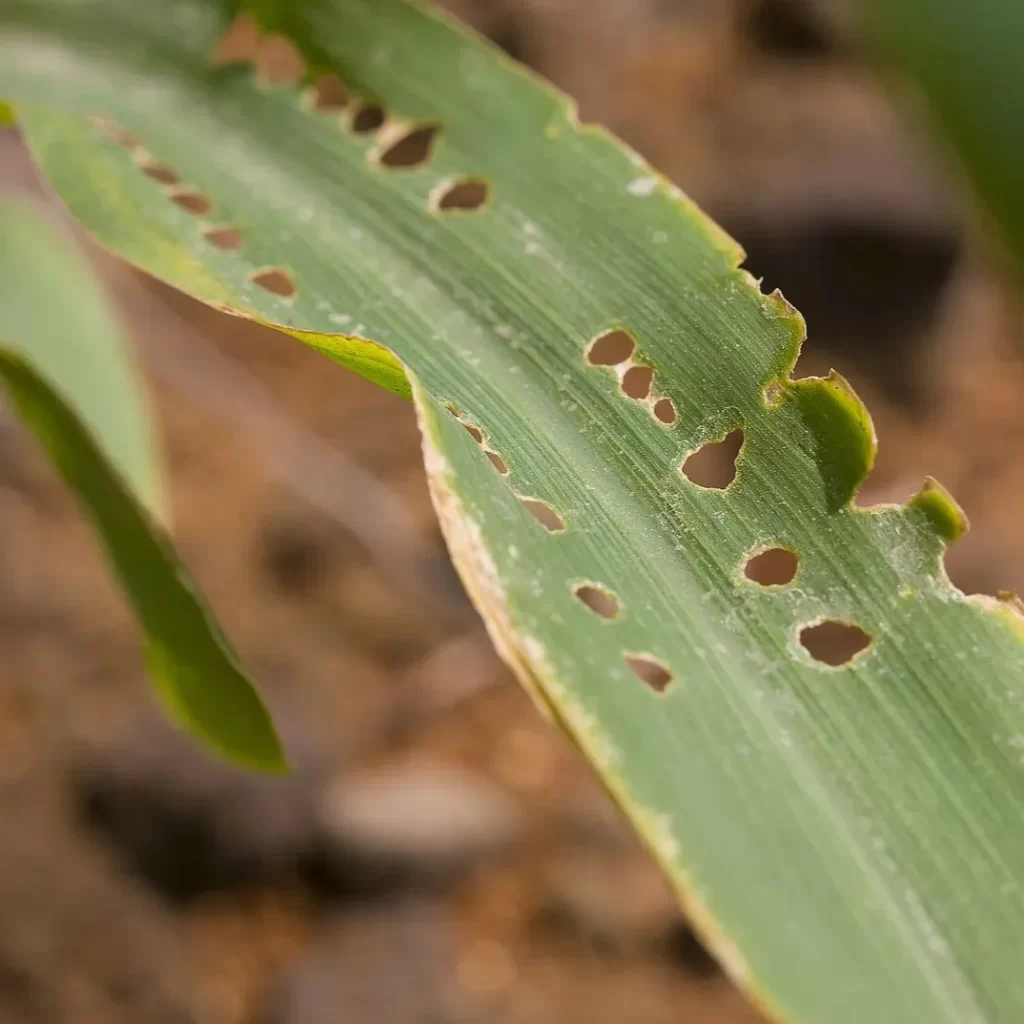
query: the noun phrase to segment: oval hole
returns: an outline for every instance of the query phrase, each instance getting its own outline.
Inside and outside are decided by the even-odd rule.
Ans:
[[[673,678],[672,672],[657,659],[647,653],[639,655],[626,655],[625,660],[638,679],[655,692],[661,694],[665,692]]]
[[[375,132],[386,122],[386,112],[380,105],[372,103],[363,103],[354,115],[351,126],[352,131],[358,134],[369,134]]]
[[[762,586],[780,586],[788,584],[795,578],[799,564],[798,556],[791,550],[779,547],[772,547],[753,555],[747,562],[744,568],[744,572],[747,578]]]
[[[199,216],[209,213],[213,207],[211,201],[205,194],[192,190],[187,190],[174,193],[169,197],[176,205],[190,213]]]
[[[462,422],[464,427],[474,440],[478,444],[482,445],[484,440],[482,432],[478,427],[470,423]]]
[[[253,62],[255,59],[259,43],[260,33],[258,24],[251,14],[239,14],[231,23],[216,45],[211,55],[211,63],[215,66]]]
[[[587,360],[591,365],[600,366],[615,366],[625,362],[631,357],[636,348],[635,339],[625,330],[617,329],[608,332],[593,340],[587,349]]]
[[[427,125],[413,129],[393,143],[380,157],[381,164],[392,169],[409,169],[423,165],[429,158],[434,141],[439,131],[438,125]]]
[[[292,298],[296,293],[296,287],[290,273],[281,268],[269,268],[257,271],[250,275],[250,280],[265,290],[277,296],[284,298]]]
[[[207,229],[203,234],[205,239],[217,248],[223,251],[236,251],[242,246],[242,233],[238,228],[227,226]]]
[[[670,426],[674,424],[678,417],[676,408],[672,400],[666,397],[656,401],[653,407],[653,412],[657,420],[666,425]]]
[[[142,164],[141,167],[142,173],[153,180],[165,185],[177,185],[180,181],[179,174],[172,168],[163,164],[154,162]]]
[[[848,664],[871,645],[872,641],[870,635],[858,625],[840,620],[827,619],[802,628],[799,634],[800,642],[814,660],[831,667],[838,667]]]
[[[601,585],[592,583],[577,584],[573,589],[573,593],[580,602],[601,618],[609,620],[617,617],[620,613],[620,605],[618,599],[609,591]]]
[[[106,138],[111,142],[129,151],[141,146],[140,140],[131,132],[107,118],[102,116],[96,116],[91,119],[95,128]]]
[[[475,211],[484,205],[489,195],[489,188],[488,183],[480,179],[466,178],[446,186],[435,203],[437,209],[445,212],[458,211]]]
[[[349,93],[341,80],[336,74],[330,73],[318,74],[312,85],[312,109],[319,112],[329,113],[343,110],[349,102]]]
[[[652,368],[648,366],[636,365],[627,370],[622,379],[622,391],[627,397],[639,400],[646,399],[650,394],[653,383],[654,372]]]
[[[307,72],[305,60],[295,45],[283,36],[278,34],[270,34],[260,39],[257,46],[255,60],[258,78],[263,82],[273,86],[295,84],[304,78]]]
[[[507,465],[500,455],[489,449],[484,449],[485,454],[498,473],[504,476],[508,474],[508,469]]]
[[[550,532],[561,532],[565,527],[562,518],[549,504],[541,500],[528,498],[520,498],[523,505],[538,522]]]
[[[744,434],[743,429],[737,429],[730,432],[722,439],[705,445],[686,459],[681,468],[682,473],[694,484],[709,489],[724,489],[732,483],[736,475],[736,461],[743,444]]]

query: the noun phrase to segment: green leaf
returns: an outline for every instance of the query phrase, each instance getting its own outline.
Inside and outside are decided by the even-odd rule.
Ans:
[[[908,73],[926,96],[930,113],[956,150],[979,195],[1024,267],[1024,68],[1021,63],[1021,49],[1024,38],[1024,3],[1014,0],[865,0],[868,34],[894,66]]]
[[[214,622],[198,600],[193,585],[155,521],[159,503],[152,431],[140,390],[109,311],[97,293],[97,285],[52,226],[29,206],[0,203],[0,339],[0,384],[23,423],[36,435],[50,459],[77,495],[100,540],[114,572],[144,626],[146,658],[161,702],[185,728],[234,760],[268,770],[281,770],[283,757],[267,712]]]
[[[110,249],[208,302],[297,333],[346,364],[358,355],[407,372],[420,419],[432,493],[454,559],[500,650],[538,702],[585,752],[663,865],[700,930],[734,979],[771,1012],[801,1024],[958,1024],[1015,1020],[1024,1001],[1018,951],[1024,946],[1024,622],[1010,604],[964,597],[944,576],[942,550],[965,526],[955,503],[931,481],[907,506],[862,510],[850,504],[875,452],[870,419],[840,377],[790,381],[804,325],[780,295],[764,296],[741,268],[742,251],[673,187],[602,130],[578,125],[571,105],[523,69],[426,9],[393,0],[311,0],[258,6],[262,25],[285,30],[305,54],[313,75],[331,72],[390,116],[379,131],[354,132],[354,100],[344,112],[316,110],[311,90],[258,82],[247,67],[211,67],[209,57],[225,26],[220,7],[194,0],[139,5],[135,0],[9,0],[0,17],[0,91],[13,97],[40,164],[73,211]],[[679,470],[692,452],[743,428],[735,481],[725,489],[699,487]],[[816,661],[799,640],[824,618],[840,640],[868,633],[871,645],[839,668]],[[776,546],[797,553],[798,573],[787,585],[761,586],[743,572],[749,556]],[[382,158],[407,126],[439,127],[423,164],[399,169]],[[649,397],[643,371],[596,364],[616,342],[591,343],[620,328],[634,338],[633,362],[654,369]],[[446,210],[440,200],[459,181],[488,187],[480,208]],[[171,201],[186,185],[209,199],[210,211],[194,215]],[[213,224],[237,228],[239,245],[226,251],[207,237]],[[170,166],[182,184],[162,186],[140,170]],[[254,280],[270,267],[288,276],[273,278],[281,297]],[[135,138],[88,118],[109,117]]]

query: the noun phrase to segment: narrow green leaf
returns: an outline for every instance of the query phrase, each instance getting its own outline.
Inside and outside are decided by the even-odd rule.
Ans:
[[[96,283],[41,214],[10,202],[0,205],[0,337],[12,340],[0,346],[0,381],[19,417],[39,440],[50,459],[76,493],[144,629],[147,662],[161,701],[182,725],[221,752],[241,762],[271,771],[283,768],[283,756],[265,708],[214,623],[197,598],[191,582],[152,517],[158,490],[151,429],[136,381],[106,305],[99,298]]]
[[[1012,0],[865,0],[868,33],[896,69],[908,72],[924,92],[931,114],[956,150],[987,209],[1024,266],[1024,70],[1020,59],[1024,34],[1024,3]]]
[[[10,0],[0,15],[0,90],[14,98],[40,164],[73,211],[106,246],[204,300],[298,333],[344,362],[379,342],[405,366],[421,421],[431,491],[454,558],[499,648],[539,703],[584,750],[667,871],[692,916],[731,975],[769,1011],[802,1024],[959,1024],[1016,1020],[1024,999],[1018,952],[1024,945],[1024,622],[1011,604],[965,598],[946,580],[941,555],[965,524],[953,501],[931,482],[907,506],[862,510],[850,503],[875,453],[870,418],[839,377],[790,381],[804,325],[780,295],[763,296],[740,266],[741,250],[668,183],[602,130],[577,125],[571,104],[506,58],[423,8],[393,0],[324,0],[258,5],[262,25],[288,32],[316,74],[335,73],[357,97],[342,111],[317,109],[311,86],[260,83],[248,67],[211,67],[209,57],[225,27],[220,6],[195,0],[140,5],[134,0]],[[740,429],[745,439],[728,489],[700,486],[680,471],[692,453]],[[798,563],[789,583],[764,587],[746,575],[747,560],[768,548],[788,548]],[[837,639],[871,641],[839,668],[817,661],[806,647],[824,618]],[[407,129],[438,128],[421,165],[395,168],[385,158]],[[602,337],[624,328],[633,351],[614,367]],[[210,242],[216,224],[237,228],[239,245],[227,250]],[[155,163],[173,168],[181,184],[164,185],[141,172]],[[211,204],[198,214],[179,206],[187,187]],[[465,208],[445,207],[450,187],[462,183]],[[381,128],[362,115],[376,103],[389,114]],[[135,138],[88,118],[107,116]]]

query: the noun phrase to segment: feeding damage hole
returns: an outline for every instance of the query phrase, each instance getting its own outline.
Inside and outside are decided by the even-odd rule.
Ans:
[[[270,86],[293,85],[304,79],[307,73],[307,67],[304,59],[294,44],[283,36],[276,34],[269,34],[259,39],[255,55],[257,80]]]
[[[209,228],[203,232],[205,239],[217,248],[223,251],[238,251],[242,244],[242,234],[238,228],[228,226],[224,227]]]
[[[145,162],[140,165],[141,172],[153,180],[164,185],[174,185],[179,184],[180,178],[176,171],[172,168],[166,165],[155,162]]]
[[[671,399],[667,398],[661,398],[654,403],[653,412],[657,420],[665,425],[670,426],[674,424],[678,417],[677,411],[675,405]]]
[[[133,150],[141,146],[139,139],[131,132],[105,117],[98,115],[91,118],[92,125],[109,141],[129,151]]]
[[[380,105],[372,103],[363,103],[354,115],[351,126],[352,131],[358,134],[369,134],[376,131],[386,122],[386,112]]]
[[[560,515],[547,503],[538,499],[520,498],[523,505],[538,522],[550,532],[559,532],[565,529],[564,523]]]
[[[210,212],[212,208],[212,202],[206,195],[194,190],[189,189],[176,192],[169,197],[179,207],[194,215],[201,216]]]
[[[576,584],[572,589],[576,598],[599,617],[608,620],[615,618],[620,614],[620,605],[618,599],[609,591],[599,584],[594,583]]]
[[[750,580],[764,587],[786,585],[795,578],[799,564],[798,556],[789,549],[778,547],[773,547],[761,551],[749,558],[744,568],[744,574]]]
[[[445,185],[439,195],[435,198],[434,205],[436,209],[444,212],[459,211],[475,211],[482,207],[488,199],[489,187],[485,181],[478,179],[467,178]]]
[[[799,633],[800,642],[814,660],[831,667],[839,667],[848,664],[859,654],[868,648],[873,640],[860,626],[838,620],[827,619],[805,627]]]
[[[260,31],[255,19],[250,14],[240,14],[232,22],[225,33],[218,42],[211,56],[211,63],[215,66],[221,66],[240,63],[246,63],[254,60],[259,43]]]
[[[719,441],[706,444],[687,458],[681,468],[683,475],[694,484],[704,488],[721,490],[727,488],[736,477],[736,461],[744,441],[744,431],[736,428]]]
[[[281,268],[268,268],[254,272],[250,276],[250,280],[265,290],[277,296],[284,298],[292,298],[296,293],[296,286],[289,272]]]
[[[638,679],[658,694],[664,693],[673,679],[671,671],[653,656],[646,654],[641,655],[625,655],[625,661]]]
[[[311,87],[311,108],[317,112],[330,113],[340,111],[346,107],[349,101],[348,91],[338,76],[331,73],[317,75]]]
[[[484,449],[485,454],[493,466],[500,475],[504,476],[508,474],[508,468],[502,457],[489,449]]]
[[[473,439],[481,448],[493,467],[503,476],[508,475],[508,468],[503,458],[495,452],[488,448],[482,431],[476,425],[460,420],[463,426]],[[452,407],[448,406],[450,412],[458,418]]]
[[[638,400],[642,400],[649,397],[653,385],[654,369],[648,366],[636,365],[629,368],[623,376],[621,384],[622,391],[627,397]]]
[[[419,167],[428,161],[435,138],[440,130],[438,125],[426,125],[413,128],[388,147],[380,157],[381,164],[392,169],[407,169]]]
[[[636,340],[624,330],[617,329],[608,332],[595,339],[588,347],[586,358],[591,365],[598,366],[616,366],[629,360],[636,348]]]

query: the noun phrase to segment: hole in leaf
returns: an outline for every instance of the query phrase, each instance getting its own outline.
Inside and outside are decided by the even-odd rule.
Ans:
[[[762,586],[780,586],[792,582],[798,570],[799,560],[795,553],[785,548],[773,547],[753,555],[747,562],[744,568],[744,572],[747,578]]]
[[[210,212],[212,205],[211,200],[205,195],[195,190],[183,190],[170,195],[171,200],[181,208],[195,215],[204,215]]]
[[[436,208],[442,211],[474,211],[483,206],[488,199],[489,187],[485,181],[478,179],[466,178],[455,182],[447,186],[436,201]]]
[[[141,146],[140,140],[131,132],[107,118],[102,116],[96,116],[92,118],[92,123],[103,136],[115,144],[127,150],[132,150]]]
[[[852,659],[870,646],[871,638],[863,629],[855,624],[837,620],[827,619],[803,628],[799,634],[800,643],[815,660],[831,667],[838,667],[850,663]]]
[[[351,125],[352,131],[358,134],[368,134],[376,131],[385,123],[386,113],[380,105],[372,103],[363,103],[356,112]]]
[[[380,162],[385,166],[391,168],[414,168],[422,165],[428,160],[432,146],[439,131],[438,125],[428,125],[414,128],[398,139],[381,155]]]
[[[587,360],[591,365],[600,366],[615,366],[627,361],[632,355],[636,347],[636,342],[625,330],[617,329],[606,333],[595,339],[590,345],[587,352]]]
[[[484,449],[486,455],[498,473],[504,476],[508,474],[508,467],[504,460],[496,453],[488,449]]]
[[[267,291],[282,298],[292,298],[296,293],[296,286],[289,272],[281,268],[269,268],[257,271],[250,275],[250,281]]]
[[[521,498],[521,502],[536,520],[550,532],[561,532],[565,527],[562,518],[550,505],[543,501],[537,499]]]
[[[618,599],[609,591],[598,583],[577,584],[573,589],[574,595],[589,609],[603,619],[612,619],[620,615],[620,605]]]
[[[652,655],[644,654],[642,655],[626,655],[625,659],[628,665],[639,679],[658,694],[664,693],[673,678],[671,671]]]
[[[204,238],[217,248],[223,251],[237,251],[242,245],[242,232],[237,228],[229,226],[206,229],[204,233]]]
[[[317,75],[312,86],[312,110],[328,113],[339,111],[345,108],[349,101],[349,93],[339,77],[331,72]]]
[[[736,459],[743,445],[744,433],[742,429],[736,429],[727,434],[722,440],[705,445],[686,459],[680,471],[691,481],[699,486],[710,489],[724,489],[732,483],[736,475]]]
[[[174,169],[166,165],[154,162],[142,164],[140,168],[145,175],[153,180],[165,185],[177,185],[180,181],[179,175]]]
[[[261,38],[257,44],[255,60],[258,80],[272,86],[296,84],[306,76],[307,67],[304,59],[295,45],[283,36],[278,34],[270,34]]]
[[[463,423],[463,425],[466,430],[473,438],[476,443],[482,445],[484,441],[482,431],[475,425],[468,423]]]
[[[623,376],[621,385],[623,393],[629,398],[641,400],[649,396],[652,388],[654,373],[653,368],[646,366],[632,366]]]
[[[675,423],[678,417],[677,411],[672,400],[668,398],[661,398],[654,404],[653,411],[656,418],[662,423],[666,425],[671,425]]]
[[[251,62],[255,60],[260,37],[259,26],[250,14],[240,14],[232,22],[215,47],[211,56],[211,63],[216,66]]]

